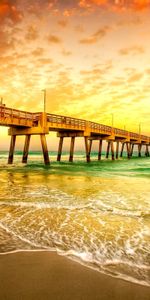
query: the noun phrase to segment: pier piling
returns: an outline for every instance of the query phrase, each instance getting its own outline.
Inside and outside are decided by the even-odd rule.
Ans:
[[[88,138],[87,136],[84,137],[85,145],[86,157],[86,161],[89,162],[90,162],[90,155],[89,151]]]
[[[70,151],[69,162],[73,162],[74,149],[75,141],[75,137],[71,137]]]
[[[131,147],[130,143],[127,142],[126,145],[127,151],[127,155],[130,160],[131,154]]]
[[[116,146],[116,159],[118,159],[119,151],[119,141],[117,141]]]
[[[131,158],[133,156],[134,146],[134,144],[132,144],[131,149]]]
[[[141,153],[142,145],[140,143],[138,146],[138,157],[141,157]]]
[[[120,153],[120,157],[123,157],[124,145],[126,144],[122,143],[121,152]]]
[[[109,156],[110,146],[111,143],[112,142],[108,141],[106,153],[106,158],[110,157]]]
[[[93,140],[89,140],[89,155],[91,155],[92,146]]]
[[[98,157],[99,162],[101,160],[102,148],[102,138],[99,142],[99,146]]]
[[[111,150],[112,160],[115,160],[114,153],[114,142],[112,140],[111,145]]]
[[[60,137],[58,149],[57,161],[61,161],[61,157],[62,153],[63,143],[64,137]]]
[[[45,134],[40,134],[42,148],[44,160],[45,165],[49,165],[50,163],[48,152],[47,141],[46,143],[46,138]]]
[[[26,135],[25,140],[24,148],[23,152],[22,163],[27,163],[28,155],[29,151],[29,147],[30,143],[31,135]]]
[[[149,154],[148,145],[146,145],[145,156],[148,157],[149,157]]]
[[[14,153],[16,140],[16,135],[12,135],[11,138],[10,147],[8,160],[8,164],[12,164],[13,162]]]

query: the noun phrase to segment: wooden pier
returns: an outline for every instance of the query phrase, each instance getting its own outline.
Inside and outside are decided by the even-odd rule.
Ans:
[[[9,108],[3,105],[0,105],[0,126],[9,126],[8,134],[11,136],[10,148],[9,152],[8,163],[12,165],[15,149],[16,137],[24,135],[25,137],[25,141],[22,160],[23,163],[27,163],[31,136],[34,135],[40,135],[44,161],[46,165],[50,165],[50,161],[46,139],[46,135],[51,131],[56,132],[59,139],[59,143],[57,161],[61,161],[64,138],[70,138],[70,150],[69,161],[73,163],[74,154],[75,138],[79,137],[84,139],[85,147],[86,161],[90,163],[92,146],[94,140],[99,140],[98,160],[101,160],[103,140],[107,142],[106,158],[109,158],[110,152],[112,160],[119,159],[119,148],[120,150],[120,157],[122,157],[126,146],[127,155],[129,159],[132,157],[135,145],[138,145],[138,156],[141,157],[141,150],[145,147],[145,156],[148,157],[149,155],[150,137],[140,134],[97,123],[75,118],[64,116],[40,112],[38,113],[33,113]],[[116,143],[116,152],[114,146]]]

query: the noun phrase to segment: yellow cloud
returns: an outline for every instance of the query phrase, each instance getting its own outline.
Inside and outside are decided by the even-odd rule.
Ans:
[[[134,46],[127,48],[123,48],[119,50],[119,53],[122,55],[131,55],[129,54],[134,55],[143,54],[144,52],[144,48],[141,46]]]

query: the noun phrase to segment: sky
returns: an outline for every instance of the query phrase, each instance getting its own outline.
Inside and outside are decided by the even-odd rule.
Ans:
[[[43,95],[42,88],[47,90],[47,112],[77,117],[105,124],[112,125],[112,115],[115,127],[124,128],[131,131],[138,132],[140,122],[143,133],[149,135],[150,87],[150,0],[63,0],[0,0],[0,94],[7,106],[29,111],[43,111]],[[1,134],[6,135],[6,129],[0,128]]]

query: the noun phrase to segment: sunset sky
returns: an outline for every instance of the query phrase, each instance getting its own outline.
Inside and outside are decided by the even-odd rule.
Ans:
[[[150,0],[63,0],[17,0],[0,0],[0,94],[7,106],[30,111],[43,111],[43,88],[47,90],[47,112],[52,113],[62,114],[86,119],[110,125],[114,114],[114,125],[121,128],[125,125],[127,130],[138,132],[139,123],[141,123],[142,133],[149,134],[150,90]],[[4,134],[5,130],[0,129]]]

